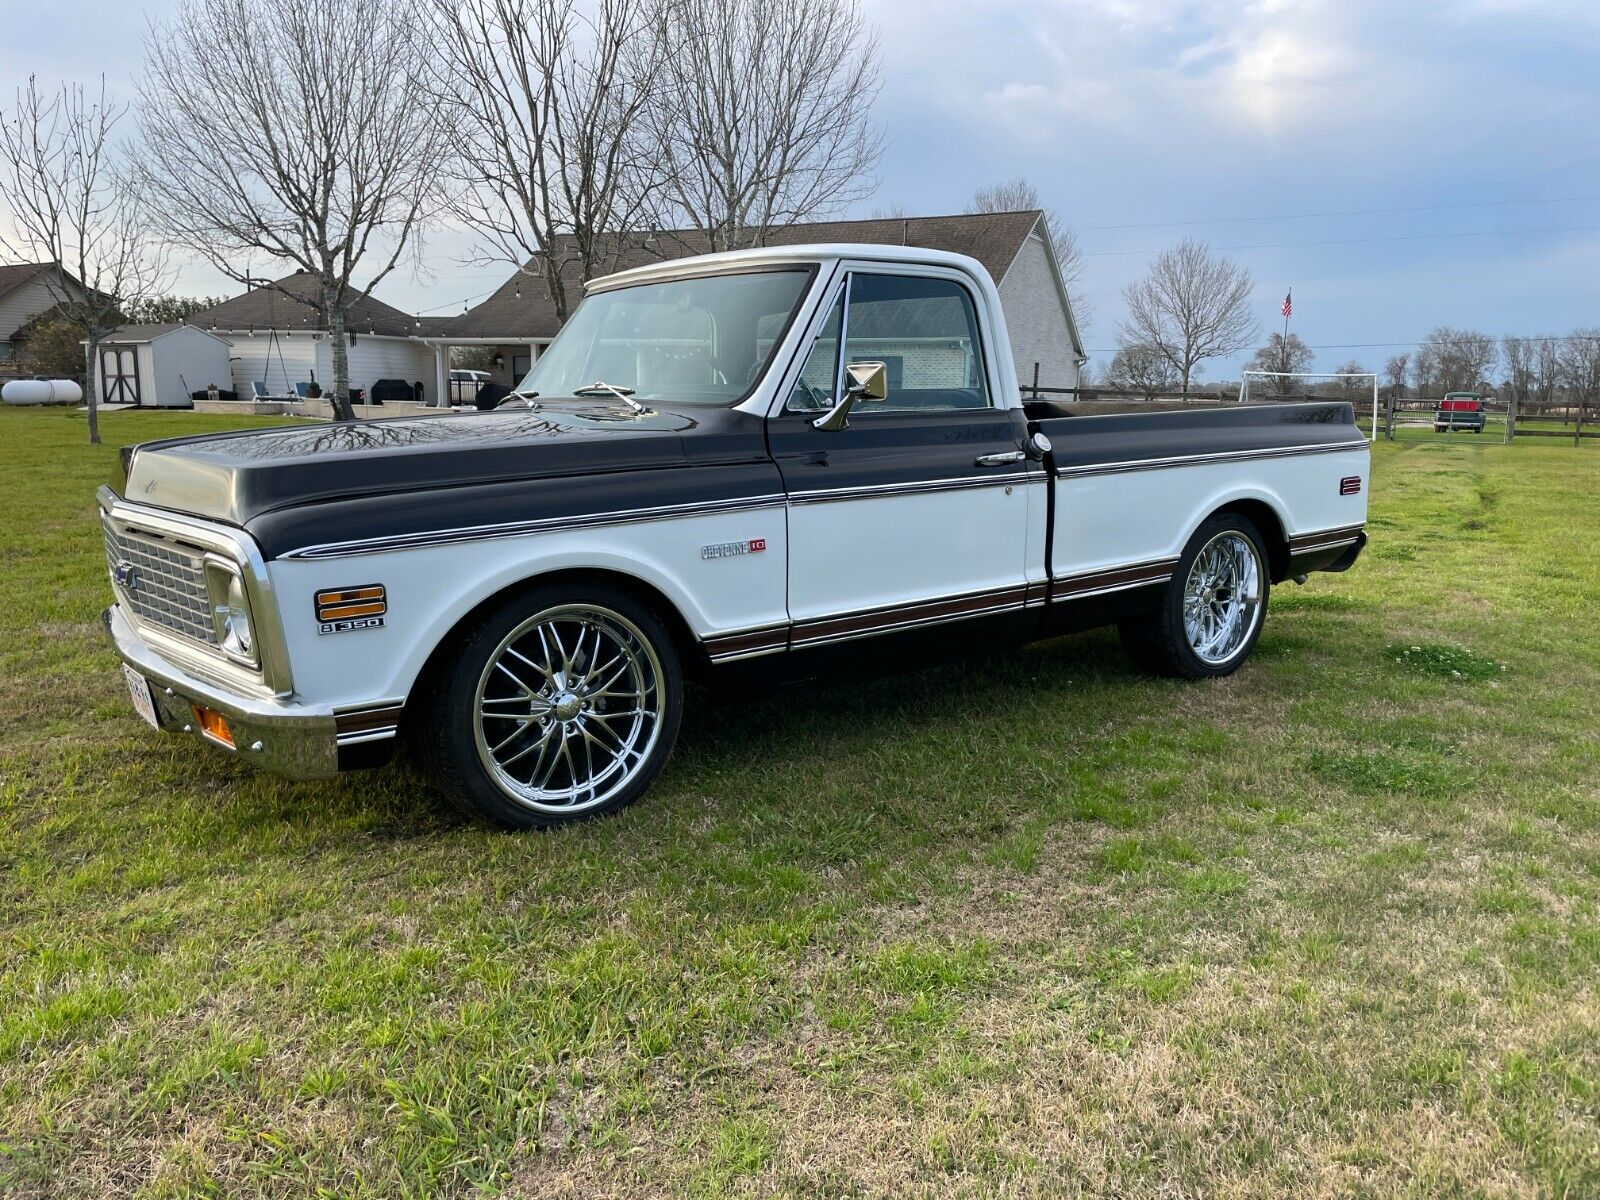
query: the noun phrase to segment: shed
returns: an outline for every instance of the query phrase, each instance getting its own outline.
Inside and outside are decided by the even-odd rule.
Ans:
[[[99,384],[102,404],[130,404],[142,407],[188,408],[193,406],[192,394],[214,385],[225,390],[231,386],[228,342],[201,329],[186,324],[126,325],[107,335],[100,343]]]

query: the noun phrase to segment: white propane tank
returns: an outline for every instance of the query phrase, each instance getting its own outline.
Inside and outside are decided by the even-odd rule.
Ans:
[[[12,405],[21,406],[59,404],[80,404],[83,400],[83,389],[75,382],[67,380],[19,379],[7,382],[0,390],[0,400]]]

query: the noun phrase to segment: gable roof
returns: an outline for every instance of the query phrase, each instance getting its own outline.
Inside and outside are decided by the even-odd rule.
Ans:
[[[57,270],[57,264],[53,262],[32,263],[0,264],[0,299],[35,281],[45,280]],[[46,307],[28,315],[21,325],[14,331],[0,331],[0,341],[8,340],[19,341],[26,340],[34,328],[46,314],[53,313],[59,307],[53,290]],[[67,284],[81,292],[81,286],[76,278],[68,272],[63,272]]]
[[[54,269],[54,263],[38,263],[0,264],[0,298],[32,281],[40,275]]]
[[[127,343],[147,343],[181,330],[189,329],[196,333],[227,345],[224,340],[202,328],[184,323],[162,323],[158,324],[128,325],[120,326],[104,336],[102,342]]]
[[[327,324],[320,307],[319,284],[315,276],[308,272],[300,271],[191,315],[186,322],[204,329],[229,330],[269,329],[288,330],[326,330]],[[347,327],[350,333],[412,336],[419,332],[416,319],[364,292],[357,291],[347,317]]]
[[[767,246],[788,246],[815,243],[856,243],[912,246],[964,254],[979,261],[998,285],[1041,218],[1039,209],[1012,212],[817,222],[781,226],[769,232]],[[540,262],[536,256],[484,301],[462,314],[426,329],[427,336],[474,338],[494,337],[540,339],[553,337],[561,326],[543,283]],[[674,230],[619,238],[605,273],[711,252],[711,246],[703,231]],[[555,244],[565,260],[562,271],[571,307],[583,296],[581,272],[568,235],[561,235]]]

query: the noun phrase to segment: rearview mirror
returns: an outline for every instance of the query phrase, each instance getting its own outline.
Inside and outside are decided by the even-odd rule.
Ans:
[[[864,361],[847,364],[846,371],[849,382],[844,394],[830,411],[812,422],[816,430],[836,432],[847,427],[849,411],[859,399],[883,400],[888,395],[886,363],[879,361]]]

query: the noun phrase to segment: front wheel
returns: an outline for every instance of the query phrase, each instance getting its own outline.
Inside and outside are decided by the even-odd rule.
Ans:
[[[1121,640],[1136,664],[1157,674],[1194,679],[1214,678],[1231,674],[1246,660],[1255,644],[1264,621],[1270,589],[1270,577],[1262,537],[1252,522],[1236,513],[1220,513],[1205,521],[1188,542],[1156,610],[1120,623]]]
[[[419,741],[425,764],[443,791],[473,816],[507,828],[542,828],[617,811],[642,795],[659,775],[672,751],[681,719],[683,684],[678,656],[667,629],[651,609],[623,591],[600,585],[537,587],[508,599],[464,629],[453,657],[434,678],[434,689],[421,713],[425,727]]]

